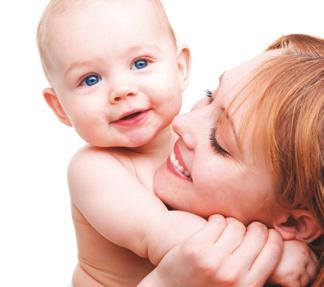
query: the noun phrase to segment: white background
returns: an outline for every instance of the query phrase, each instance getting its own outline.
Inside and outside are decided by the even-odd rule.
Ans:
[[[0,249],[0,286],[43,286],[52,287],[67,286],[76,261],[76,252],[73,228],[70,215],[69,196],[66,183],[66,167],[70,157],[83,143],[72,130],[60,124],[46,105],[41,95],[42,90],[47,84],[40,67],[35,41],[36,25],[47,0],[14,0],[0,2],[0,85],[0,125],[1,144],[0,155],[0,218],[1,222]],[[324,37],[324,2],[320,0],[249,1],[233,0],[164,0],[165,7],[176,32],[180,39],[191,47],[192,55],[192,66],[191,81],[185,93],[183,110],[187,111],[193,103],[203,95],[204,90],[214,88],[221,72],[259,53],[276,38],[286,33],[306,33]]]

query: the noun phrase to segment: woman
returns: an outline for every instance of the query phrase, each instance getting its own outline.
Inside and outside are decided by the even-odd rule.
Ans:
[[[173,208],[192,212],[205,217],[218,213],[236,218],[246,225],[253,221],[260,221],[277,230],[285,240],[297,239],[310,243],[316,241],[321,244],[323,237],[324,214],[323,191],[323,166],[324,132],[323,128],[324,98],[324,41],[305,35],[291,35],[279,39],[263,54],[223,74],[217,91],[211,94],[209,98],[198,103],[191,112],[176,118],[173,127],[179,137],[174,149],[174,155],[157,171],[155,179],[155,192],[164,202]],[[218,242],[222,237],[222,230],[210,228],[208,232],[203,230],[191,239],[171,251],[160,264],[143,282],[150,282],[150,278],[158,278],[162,283],[153,286],[191,286],[189,282],[203,282],[201,286],[249,286],[249,271],[244,264],[238,264],[248,252],[237,254],[236,250],[244,243],[244,231],[237,242],[228,251],[222,262],[214,260],[215,252],[220,250]],[[286,278],[296,286],[304,286],[310,275],[305,274],[303,278]],[[323,256],[323,246],[318,246],[318,256]],[[252,267],[255,258],[262,260],[261,252],[249,263]],[[231,285],[221,285],[227,278]],[[318,278],[317,284],[321,284],[323,278]],[[182,267],[174,270],[172,266]],[[205,272],[193,272],[201,269]],[[208,265],[206,256],[210,258]]]

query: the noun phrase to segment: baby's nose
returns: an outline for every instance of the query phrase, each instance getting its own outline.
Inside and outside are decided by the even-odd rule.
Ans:
[[[126,100],[128,97],[137,95],[138,91],[136,84],[134,83],[129,79],[125,78],[115,79],[112,85],[111,84],[111,89],[109,95],[109,100],[111,104],[115,104],[123,100]]]

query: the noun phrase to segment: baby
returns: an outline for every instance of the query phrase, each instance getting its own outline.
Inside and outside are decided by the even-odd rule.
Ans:
[[[43,96],[60,121],[68,126],[73,126],[76,131],[89,145],[77,152],[70,162],[68,176],[72,205],[72,212],[77,238],[79,263],[74,273],[73,280],[74,287],[91,286],[136,286],[154,267],[170,249],[202,228],[206,223],[205,219],[186,212],[170,211],[153,193],[153,177],[156,170],[170,154],[176,138],[170,128],[170,123],[180,109],[182,92],[186,85],[190,63],[190,55],[187,47],[177,45],[173,31],[159,0],[67,0],[52,0],[43,14],[38,31],[38,43],[44,70],[51,87],[44,90]]]

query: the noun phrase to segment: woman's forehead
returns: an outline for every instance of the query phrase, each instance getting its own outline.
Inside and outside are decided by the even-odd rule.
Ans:
[[[224,72],[221,78],[218,89],[215,95],[219,103],[226,109],[230,107],[234,99],[238,97],[245,97],[244,92],[244,88],[248,85],[252,84],[257,86],[259,83],[253,83],[253,78],[257,69],[261,68],[263,64],[277,56],[282,55],[282,50],[277,50],[267,51],[262,53],[251,59],[231,69]],[[252,96],[253,100],[255,98]]]
[[[267,51],[252,58],[245,62],[244,62],[225,72],[223,77],[225,82],[226,81],[230,81],[233,83],[243,82],[247,82],[250,78],[252,73],[263,64],[276,56],[282,55],[282,51],[280,50],[273,50],[271,51]]]

